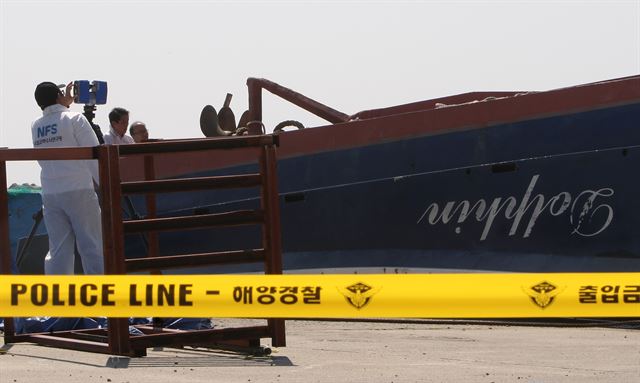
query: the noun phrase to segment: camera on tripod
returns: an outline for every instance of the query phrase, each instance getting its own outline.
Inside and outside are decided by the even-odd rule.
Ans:
[[[106,104],[107,100],[107,82],[101,81],[96,81],[78,80],[74,82],[74,102],[78,104],[84,104],[84,115],[90,124],[100,144],[104,144],[104,139],[101,131],[99,125],[92,123],[95,116],[96,105]]]
[[[107,82],[103,81],[76,80],[78,81],[74,81],[74,87],[75,93],[74,102],[78,104],[93,105],[99,105],[106,104],[107,100]]]

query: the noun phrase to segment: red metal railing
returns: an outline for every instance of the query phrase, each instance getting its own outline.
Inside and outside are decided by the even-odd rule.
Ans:
[[[262,121],[262,89],[264,89],[304,109],[332,123],[348,122],[350,118],[350,116],[318,102],[290,89],[268,80],[256,78],[249,78],[247,81],[249,101],[250,121]],[[255,134],[258,132],[250,127],[250,134]]]
[[[278,144],[278,135],[261,135],[190,140],[178,140],[118,146],[107,145],[94,148],[28,149],[0,149],[0,274],[11,274],[11,253],[9,241],[8,198],[6,179],[6,162],[21,160],[79,160],[97,159],[99,163],[105,274],[125,274],[129,272],[150,271],[157,274],[163,269],[235,263],[263,262],[266,274],[282,274],[280,221],[275,148]],[[177,331],[144,326],[137,326],[145,335],[129,337],[128,318],[109,318],[108,330],[101,329],[65,331],[43,334],[16,334],[13,318],[5,318],[5,343],[30,342],[57,347],[112,354],[136,356],[145,355],[147,347],[158,346],[199,344],[214,347],[231,344],[246,347],[258,347],[261,338],[270,337],[274,346],[286,346],[284,320],[268,318],[266,326],[190,331]],[[208,150],[230,150],[249,147],[259,148],[260,173],[163,180],[155,180],[153,155]],[[240,225],[262,225],[262,248],[191,254],[159,256],[157,232],[183,230],[207,227],[226,227]],[[210,189],[239,188],[261,187],[261,209],[234,211],[185,217],[156,217],[155,194]],[[144,155],[145,181],[120,183],[120,156],[133,156]],[[145,194],[148,215],[143,219],[122,221],[122,196],[126,194]],[[149,244],[147,258],[125,259],[124,234],[137,232],[146,233]]]

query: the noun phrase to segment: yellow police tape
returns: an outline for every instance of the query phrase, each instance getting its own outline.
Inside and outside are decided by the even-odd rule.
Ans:
[[[0,276],[0,317],[20,316],[95,317],[176,317],[333,318],[397,317],[444,318],[572,317],[640,317],[640,273],[555,273],[551,274],[406,274],[384,275],[362,274],[340,275],[170,275],[66,276]]]

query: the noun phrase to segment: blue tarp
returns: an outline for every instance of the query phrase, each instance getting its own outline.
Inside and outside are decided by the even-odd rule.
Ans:
[[[100,328],[108,328],[107,318],[69,318],[47,317],[29,317],[27,318],[14,318],[15,328],[17,334],[73,330]],[[209,318],[163,318],[163,328],[186,330],[193,330],[210,329],[214,326]],[[140,331],[130,326],[142,324],[152,324],[152,318],[129,318],[130,334],[141,334]],[[0,331],[4,331],[4,322],[0,319]]]

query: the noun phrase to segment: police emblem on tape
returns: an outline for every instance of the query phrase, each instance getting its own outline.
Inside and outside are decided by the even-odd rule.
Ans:
[[[528,288],[522,287],[525,294],[527,294],[532,302],[541,308],[544,309],[549,306],[554,302],[556,296],[560,294],[565,288],[560,289],[556,286],[546,281],[544,281]]]
[[[377,294],[381,288],[374,289],[373,287],[360,282],[344,288],[338,288],[338,290],[345,298],[347,302],[358,310],[364,307],[369,304],[373,295]]]

